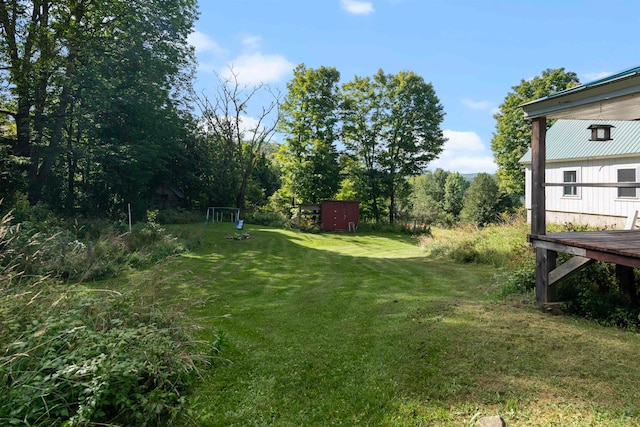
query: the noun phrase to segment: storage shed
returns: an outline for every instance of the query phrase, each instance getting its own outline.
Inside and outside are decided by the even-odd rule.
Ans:
[[[359,218],[359,201],[327,200],[320,202],[321,212],[321,231],[353,231],[357,230]]]

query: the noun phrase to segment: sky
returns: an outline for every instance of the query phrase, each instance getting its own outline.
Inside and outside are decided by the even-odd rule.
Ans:
[[[334,67],[341,73],[341,83],[346,83],[356,76],[373,76],[380,68],[386,73],[413,71],[432,84],[446,114],[441,128],[448,140],[440,157],[429,164],[428,169],[442,168],[450,172],[472,173],[497,171],[490,146],[496,122],[493,116],[508,93],[524,79],[532,79],[546,69],[564,68],[577,74],[584,83],[640,64],[640,40],[636,34],[640,25],[640,3],[636,0],[618,1],[534,0],[199,0],[200,16],[189,40],[196,49],[198,64],[196,91],[214,97],[218,75],[225,76],[232,67],[242,85],[266,84],[284,95],[294,67],[303,62],[307,68]],[[252,105],[253,111],[258,112],[261,105]]]

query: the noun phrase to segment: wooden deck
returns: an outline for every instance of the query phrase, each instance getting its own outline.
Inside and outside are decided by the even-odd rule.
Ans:
[[[608,262],[629,267],[640,268],[640,231],[630,230],[613,230],[607,231],[567,232],[551,233],[543,235],[529,235],[528,240],[534,247],[583,257],[599,261]]]

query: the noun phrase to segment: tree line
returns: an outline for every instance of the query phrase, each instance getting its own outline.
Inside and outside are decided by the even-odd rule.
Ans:
[[[186,152],[190,123],[186,113],[185,94],[190,84],[194,68],[193,48],[186,42],[198,13],[196,0],[163,1],[159,0],[107,0],[98,2],[86,0],[11,0],[0,2],[0,97],[1,161],[0,182],[4,198],[11,199],[25,193],[32,204],[44,203],[59,211],[107,214],[126,200],[146,198],[148,188],[163,177],[177,174],[175,159]]]
[[[432,84],[412,71],[385,73],[382,69],[372,76],[356,76],[344,83],[338,70],[331,67],[307,68],[303,63],[295,68],[284,98],[264,84],[245,88],[231,69],[230,77],[218,77],[218,86],[214,94],[195,94],[192,85],[196,63],[193,48],[187,41],[198,15],[196,0],[102,0],[13,0],[0,2],[0,197],[5,208],[21,203],[41,204],[60,214],[115,216],[131,201],[137,216],[160,202],[156,189],[161,186],[179,189],[188,207],[235,206],[248,211],[264,208],[285,210],[287,206],[334,198],[360,200],[363,218],[378,222],[393,222],[401,215],[436,217],[447,223],[462,217],[462,202],[430,196],[436,204],[415,199],[428,164],[440,154],[445,140],[441,127],[445,113]],[[577,75],[560,69],[544,71],[542,75],[514,87],[500,107],[492,147],[498,167],[497,184],[502,194],[524,195],[523,168],[517,162],[529,145],[530,131],[518,107],[522,103],[577,84]],[[449,193],[463,193],[464,184],[453,173]]]

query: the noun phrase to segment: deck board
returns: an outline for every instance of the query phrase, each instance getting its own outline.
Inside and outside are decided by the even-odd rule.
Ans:
[[[576,248],[586,250],[586,257],[607,262],[611,262],[636,268],[640,267],[640,231],[632,230],[608,230],[603,231],[567,232],[553,233],[549,233],[545,235],[529,235],[528,239],[534,247],[538,246],[538,242],[544,242],[556,246],[558,252],[566,252],[566,248]]]

